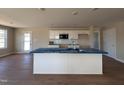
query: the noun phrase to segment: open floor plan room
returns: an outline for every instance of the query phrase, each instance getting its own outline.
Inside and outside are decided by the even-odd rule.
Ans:
[[[0,8],[0,69],[0,84],[3,85],[64,85],[115,85],[124,84],[124,42],[123,44],[124,36],[124,8]]]

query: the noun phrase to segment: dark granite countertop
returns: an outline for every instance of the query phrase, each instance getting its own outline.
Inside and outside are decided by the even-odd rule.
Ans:
[[[105,52],[105,51],[92,48],[79,48],[75,49],[71,48],[40,48],[36,49],[30,52],[31,53],[89,53],[102,54],[107,54],[107,52]]]
[[[60,44],[47,44],[50,45],[62,45]],[[80,45],[78,44],[65,44],[68,45]]]

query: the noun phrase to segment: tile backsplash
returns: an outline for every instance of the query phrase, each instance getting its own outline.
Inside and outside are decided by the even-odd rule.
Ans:
[[[69,40],[71,39],[66,40],[56,39],[58,40],[53,40],[54,44],[78,44],[78,40]]]

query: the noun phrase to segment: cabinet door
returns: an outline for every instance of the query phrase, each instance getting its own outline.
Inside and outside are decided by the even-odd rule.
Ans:
[[[59,31],[55,31],[54,34],[54,39],[59,39]]]
[[[50,31],[50,39],[59,39],[59,31]]]
[[[69,36],[69,39],[73,39],[73,32],[71,31],[68,32]]]
[[[59,48],[59,45],[48,45],[48,48]]]
[[[55,35],[54,31],[50,31],[50,35],[49,33],[50,37],[50,39],[55,39]]]
[[[78,36],[77,32],[73,31],[69,31],[69,39],[78,39]]]
[[[78,33],[77,32],[73,32],[73,39],[78,39]]]

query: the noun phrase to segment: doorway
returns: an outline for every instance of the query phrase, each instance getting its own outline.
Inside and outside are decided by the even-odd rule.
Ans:
[[[31,51],[32,47],[32,34],[29,30],[28,32],[24,32],[24,36],[23,34],[24,38],[24,42],[23,45],[24,43],[23,49],[24,47],[24,52],[28,52]]]

